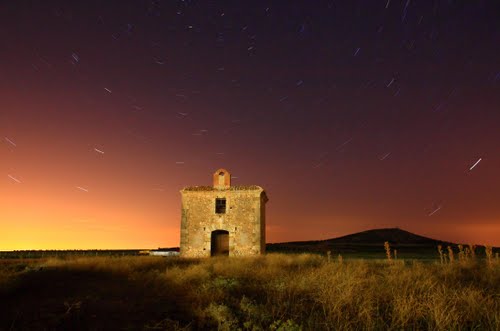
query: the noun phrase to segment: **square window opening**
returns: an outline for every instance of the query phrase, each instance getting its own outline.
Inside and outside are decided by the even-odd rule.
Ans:
[[[224,198],[216,198],[216,206],[215,210],[216,214],[225,214],[226,212],[226,199]]]

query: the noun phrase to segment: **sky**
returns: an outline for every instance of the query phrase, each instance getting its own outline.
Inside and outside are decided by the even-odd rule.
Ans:
[[[497,1],[360,1],[122,1],[0,1],[0,250],[33,249],[111,249],[173,247],[180,245],[180,190],[187,185],[211,185],[213,171],[222,167],[231,172],[234,185],[261,185],[267,192],[267,242],[326,239],[374,228],[395,227],[441,240],[500,246],[500,20]]]

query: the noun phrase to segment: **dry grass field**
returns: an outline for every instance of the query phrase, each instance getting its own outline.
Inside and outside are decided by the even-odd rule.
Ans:
[[[500,330],[500,264],[494,256],[489,260],[473,256],[445,260],[428,263],[401,260],[345,260],[316,255],[292,255],[270,254],[255,258],[218,258],[194,260],[190,259],[151,257],[104,257],[26,260],[0,260],[0,330],[112,330],[299,330]]]

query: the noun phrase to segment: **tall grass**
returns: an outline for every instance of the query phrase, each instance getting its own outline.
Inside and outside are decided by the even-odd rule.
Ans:
[[[218,258],[194,260],[174,258],[137,257],[107,258],[103,257],[62,260],[53,259],[39,262],[26,272],[37,275],[46,272],[87,272],[94,281],[101,275],[125,279],[140,287],[145,294],[152,293],[162,299],[165,305],[176,305],[175,312],[141,321],[143,329],[284,330],[397,330],[406,329],[455,330],[467,329],[496,330],[500,329],[500,263],[491,257],[488,263],[472,257],[472,253],[468,253],[469,259],[456,263],[422,263],[402,260],[382,261],[346,260],[341,262],[315,255],[284,255],[274,254],[252,258]],[[69,314],[76,314],[90,305],[85,290],[86,282],[82,281],[80,295],[71,294],[74,304],[68,303]],[[4,291],[15,291],[15,286],[19,286],[19,274],[4,281]],[[121,290],[126,298],[129,287],[124,286]],[[88,318],[79,314],[79,320]],[[42,305],[45,298],[38,298]]]

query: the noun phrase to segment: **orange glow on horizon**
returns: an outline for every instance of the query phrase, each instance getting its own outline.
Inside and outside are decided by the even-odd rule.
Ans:
[[[190,185],[211,185],[214,170],[225,167],[233,176],[230,185],[260,185],[271,199],[266,206],[267,243],[322,240],[371,229],[396,227],[439,240],[500,246],[500,133],[498,48],[497,19],[483,2],[458,5],[449,3],[439,7],[415,1],[402,22],[404,3],[386,8],[380,1],[344,2],[342,6],[312,5],[306,1],[268,11],[253,2],[214,6],[211,2],[186,3],[182,11],[174,0],[148,6],[138,1],[119,5],[102,2],[67,1],[56,4],[39,1],[26,6],[17,1],[0,2],[2,48],[0,66],[0,250],[75,249],[146,249],[179,246],[181,201],[179,190]]]

